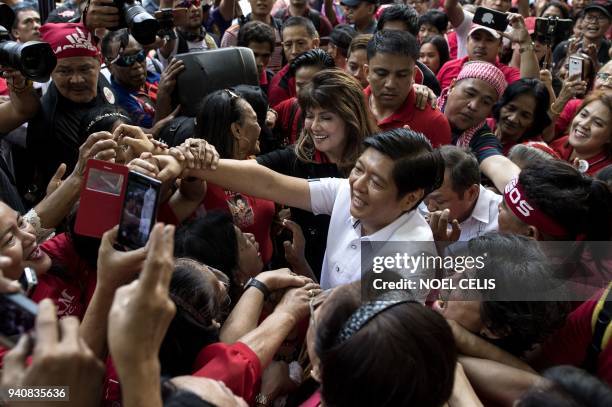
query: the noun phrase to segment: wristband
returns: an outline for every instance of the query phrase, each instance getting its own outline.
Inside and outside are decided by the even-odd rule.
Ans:
[[[245,285],[245,291],[251,286],[256,288],[262,292],[264,296],[264,300],[267,301],[270,296],[270,291],[266,285],[260,281],[254,278],[250,278]]]

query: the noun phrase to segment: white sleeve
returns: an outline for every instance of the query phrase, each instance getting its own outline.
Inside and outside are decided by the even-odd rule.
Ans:
[[[309,180],[309,186],[312,212],[316,215],[323,214],[331,215],[338,192],[343,182],[349,182],[345,179],[335,178],[322,178],[320,179],[313,179]]]
[[[472,26],[473,22],[473,14],[463,9],[464,18],[461,24],[455,28],[456,35],[457,39],[457,59],[463,58],[468,55],[467,48],[467,42],[468,34]]]

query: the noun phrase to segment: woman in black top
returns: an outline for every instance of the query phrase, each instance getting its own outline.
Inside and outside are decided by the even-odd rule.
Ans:
[[[308,179],[328,177],[347,177],[361,151],[362,140],[379,131],[367,108],[360,84],[350,75],[340,70],[332,69],[319,72],[313,77],[312,81],[299,92],[298,99],[301,109],[305,112],[303,129],[296,144],[285,149],[276,151],[257,157],[258,163],[283,174]],[[303,230],[306,242],[305,256],[315,275],[319,279],[327,240],[327,233],[330,217],[326,215],[316,215],[291,207],[291,217]]]

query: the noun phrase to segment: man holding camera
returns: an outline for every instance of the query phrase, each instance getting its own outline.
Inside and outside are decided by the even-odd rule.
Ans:
[[[605,37],[610,27],[612,18],[612,0],[596,0],[588,4],[584,9],[584,16],[581,28],[581,36],[559,43],[555,49],[553,55],[553,60],[556,65],[565,59],[567,55],[580,51],[588,55],[596,66],[597,64],[604,65],[609,59],[610,42]]]
[[[40,29],[42,40],[49,43],[57,59],[57,64],[51,76],[52,80],[48,90],[41,100],[41,107],[36,116],[28,123],[27,146],[28,154],[32,159],[27,168],[22,169],[28,172],[21,174],[24,179],[19,181],[23,184],[34,184],[36,188],[33,192],[35,199],[41,199],[47,184],[61,163],[67,164],[70,173],[78,158],[78,149],[88,135],[81,132],[81,120],[90,110],[102,106],[115,103],[115,96],[109,84],[100,73],[99,49],[92,43],[92,35],[82,24],[70,23],[61,24],[46,24]]]
[[[165,68],[168,65],[171,59],[177,54],[206,50],[211,49],[216,49],[217,45],[214,39],[206,30],[203,25],[203,10],[201,0],[162,0],[161,3],[162,8],[187,8],[187,15],[184,21],[175,18],[175,23],[176,27],[174,30],[176,38],[167,40],[163,46],[158,49],[159,58]]]

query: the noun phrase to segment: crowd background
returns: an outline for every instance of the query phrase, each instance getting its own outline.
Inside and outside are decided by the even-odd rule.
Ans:
[[[612,1],[446,0],[221,0],[67,1],[54,7],[30,1],[1,1],[0,36],[0,296],[25,296],[38,305],[35,327],[10,346],[0,347],[1,388],[70,386],[70,401],[59,406],[151,406],[612,406],[612,304],[609,242],[612,236]],[[371,278],[361,264],[361,249],[373,242],[428,243],[440,256],[460,243],[471,254],[488,253],[486,267],[449,275],[498,283],[497,297],[484,289],[373,294],[362,288]],[[100,219],[78,217],[90,160],[107,161],[160,181],[157,221],[144,248],[121,248],[118,225],[95,237],[82,234],[82,222],[96,224]],[[181,54],[201,55],[231,47],[249,48],[255,61],[257,84],[237,82],[221,90],[210,76],[178,86],[187,66]],[[54,67],[49,78],[34,82],[15,56],[33,40],[48,43]],[[573,297],[542,298],[538,294],[562,273],[577,288]],[[474,23],[478,6],[502,13],[505,31]],[[148,13],[166,24],[161,32],[139,31],[128,21]],[[215,88],[189,106],[179,104],[181,92]],[[239,76],[237,59],[228,55],[216,72]],[[3,328],[17,322],[1,314]],[[546,248],[549,242],[564,244],[562,250]],[[561,257],[561,271],[550,264]]]

